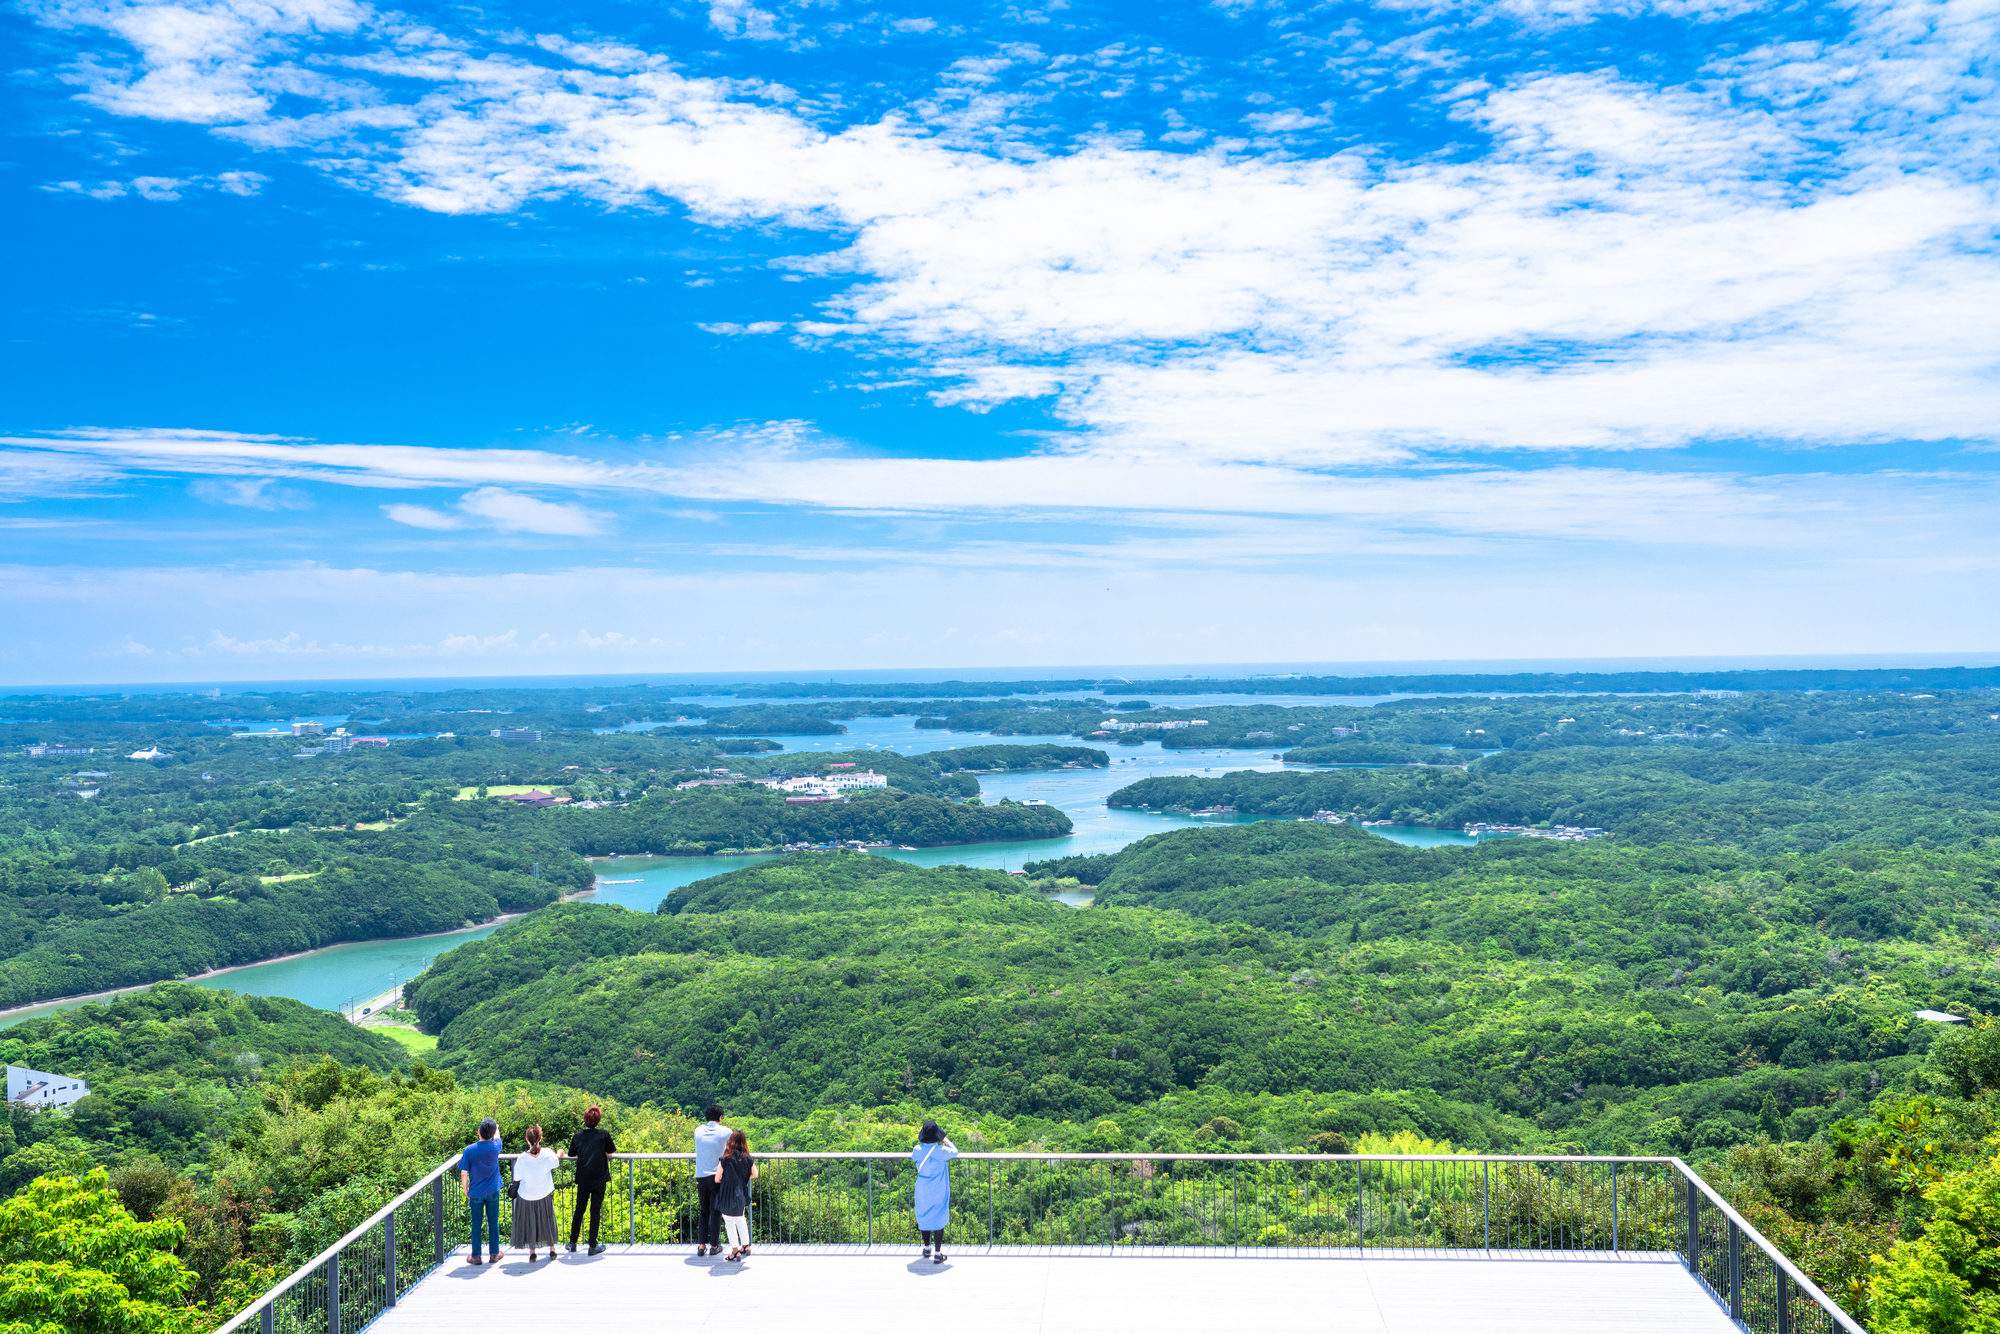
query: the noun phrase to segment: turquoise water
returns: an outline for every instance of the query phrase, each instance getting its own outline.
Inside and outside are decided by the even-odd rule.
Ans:
[[[1268,751],[1164,751],[1156,741],[1137,746],[1094,745],[1113,757],[1109,768],[980,775],[983,799],[1042,800],[1067,812],[1074,823],[1072,835],[1054,839],[941,847],[918,850],[880,849],[879,854],[924,867],[957,864],[1015,871],[1031,860],[1115,851],[1147,835],[1198,825],[1248,823],[1249,818],[1184,816],[1107,807],[1109,794],[1146,777],[1216,775],[1245,769],[1269,772],[1287,768]],[[501,923],[434,936],[338,945],[285,960],[252,965],[200,980],[198,984],[253,995],[288,996],[328,1010],[365,1002],[407,980],[447,950],[494,933]],[[768,859],[741,856],[696,858],[628,857],[598,861],[599,886],[576,899],[652,912],[674,889]],[[912,753],[977,744],[1047,741],[1086,745],[1066,738],[1019,738],[915,730],[909,718],[853,720],[847,736],[779,738],[792,750],[889,750]],[[1455,831],[1374,826],[1367,832],[1414,847],[1471,845],[1475,840]],[[73,1000],[0,1015],[0,1028],[80,1003]],[[1066,902],[1087,902],[1087,895],[1061,895]]]

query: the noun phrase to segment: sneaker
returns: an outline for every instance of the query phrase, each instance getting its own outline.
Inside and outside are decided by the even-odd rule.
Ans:
[[[482,1265],[482,1261],[481,1257],[477,1255],[472,1255],[469,1259],[468,1263],[474,1266]]]
[[[573,1241],[568,1243],[566,1248],[569,1253],[575,1253],[577,1250],[577,1243]]]
[[[929,1260],[932,1256],[932,1249],[926,1245],[922,1253],[922,1258]]]
[[[940,1251],[934,1256],[934,1263],[939,1264],[945,1263],[947,1258],[944,1253]]]
[[[588,1248],[588,1254],[595,1255],[604,1251],[605,1247],[597,1243],[591,1243]]]

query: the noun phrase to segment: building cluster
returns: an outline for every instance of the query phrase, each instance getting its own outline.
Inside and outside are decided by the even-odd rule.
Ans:
[[[762,785],[773,790],[810,796],[835,797],[856,790],[888,787],[887,777],[872,771],[832,772],[822,776],[812,775],[784,778],[775,777],[756,780]]]
[[[490,730],[490,736],[503,741],[532,742],[541,742],[543,734],[540,730],[513,728],[496,728]]]
[[[571,803],[572,799],[566,796],[557,796],[545,791],[535,790],[527,792],[500,795],[497,799],[513,802],[519,805],[537,808],[551,807]]]
[[[1482,823],[1467,823],[1462,831],[1475,839],[1485,837],[1522,837],[1552,839],[1564,841],[1582,841],[1607,835],[1607,830],[1595,827],[1579,827],[1556,825],[1544,828],[1531,826]]]
[[[1131,722],[1112,719],[1107,719],[1100,724],[1098,730],[1106,732],[1124,732],[1151,729],[1170,730],[1206,726],[1209,720],[1199,719],[1185,719]]]
[[[61,757],[87,755],[94,753],[95,748],[49,744],[31,744],[23,747],[25,756],[32,758],[51,757]]]

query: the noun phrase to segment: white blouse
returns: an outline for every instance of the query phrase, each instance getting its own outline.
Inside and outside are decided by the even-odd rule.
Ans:
[[[518,1198],[525,1201],[546,1199],[554,1193],[554,1176],[559,1160],[558,1151],[544,1145],[539,1154],[531,1155],[525,1152],[514,1161],[514,1178],[519,1184]]]

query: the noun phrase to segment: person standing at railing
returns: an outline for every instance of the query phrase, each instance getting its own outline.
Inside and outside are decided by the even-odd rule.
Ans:
[[[599,1106],[590,1106],[584,1114],[585,1128],[573,1136],[567,1153],[575,1162],[575,1184],[577,1192],[567,1250],[575,1253],[582,1221],[587,1205],[589,1213],[589,1236],[588,1253],[594,1255],[604,1250],[598,1240],[604,1195],[610,1172],[609,1158],[618,1151],[609,1132],[599,1128],[603,1112]]]
[[[511,1245],[528,1248],[531,1265],[537,1258],[537,1250],[545,1245],[549,1258],[553,1259],[557,1242],[557,1226],[553,1203],[554,1175],[563,1151],[544,1147],[542,1126],[532,1125],[525,1130],[527,1152],[517,1157],[514,1166],[515,1193],[511,1221]]]
[[[750,1255],[751,1242],[747,1219],[750,1203],[751,1181],[757,1178],[758,1172],[749,1149],[745,1132],[734,1129],[730,1134],[720,1162],[713,1178],[717,1185],[715,1205],[722,1217],[732,1249],[725,1259],[735,1261]]]
[[[942,1265],[946,1260],[942,1238],[949,1221],[950,1202],[949,1164],[960,1152],[935,1122],[927,1119],[920,1130],[919,1141],[911,1154],[917,1173],[913,1192],[916,1221],[922,1235],[925,1258]]]
[[[487,1116],[478,1127],[479,1140],[465,1149],[460,1158],[461,1177],[469,1207],[471,1224],[471,1244],[470,1265],[481,1265],[481,1225],[485,1223],[491,1261],[496,1264],[504,1257],[499,1240],[499,1197],[501,1186],[500,1158],[501,1146],[496,1119]]]
[[[715,1204],[719,1184],[715,1176],[732,1132],[722,1124],[723,1110],[719,1105],[711,1105],[703,1112],[707,1122],[694,1130],[694,1168],[698,1198],[697,1231],[697,1256],[719,1253],[718,1235],[720,1216]]]

